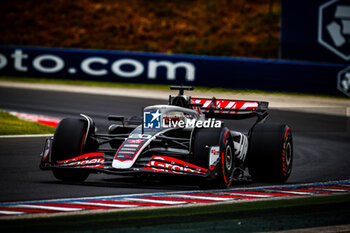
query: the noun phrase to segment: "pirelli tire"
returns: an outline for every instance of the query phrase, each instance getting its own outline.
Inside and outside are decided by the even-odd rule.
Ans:
[[[204,189],[217,188],[227,188],[231,185],[233,178],[233,173],[235,165],[234,152],[234,146],[231,134],[229,130],[225,126],[220,128],[196,128],[193,135],[193,163],[201,167],[208,169],[210,174],[211,174],[208,178],[199,180],[199,187]],[[219,158],[214,166],[210,166],[209,162],[210,156],[210,150],[212,146],[219,146]]]
[[[285,182],[291,174],[293,161],[293,143],[292,132],[289,126],[285,124],[275,123],[263,123],[255,125],[251,133],[249,148],[247,158],[248,169],[254,180],[264,182]]]
[[[93,143],[90,138],[85,141],[85,138],[89,136],[87,135],[88,129],[87,131],[88,124],[86,120],[82,118],[63,118],[58,125],[55,131],[52,146],[51,156],[51,160],[54,162],[65,160],[76,157],[82,154],[90,152],[94,150]],[[54,177],[58,179],[67,182],[81,182],[87,179],[89,175],[89,171],[88,170],[69,168],[56,168],[52,169]],[[90,134],[92,132],[89,130]]]

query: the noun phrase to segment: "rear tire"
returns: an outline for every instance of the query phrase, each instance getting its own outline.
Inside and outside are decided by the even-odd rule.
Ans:
[[[210,170],[211,176],[206,179],[200,180],[199,184],[200,188],[226,188],[230,186],[233,178],[234,164],[235,166],[234,155],[234,147],[231,136],[230,131],[226,128],[197,128],[194,134],[193,145],[193,153],[194,159],[193,163],[199,166]],[[215,167],[211,169],[209,166],[210,151],[211,146],[219,146],[220,150],[219,155],[219,160]]]
[[[251,135],[249,149],[247,157],[247,162],[250,173],[255,181],[270,182],[285,182],[289,177],[292,169],[293,155],[293,144],[292,133],[289,127],[285,124],[266,124],[257,124],[254,128]]]
[[[85,120],[78,118],[65,118],[60,122],[55,131],[52,145],[51,158],[53,162],[56,162],[73,158],[78,156],[93,151],[93,143],[87,139],[85,145],[83,144],[85,139],[87,130],[87,123]],[[77,182],[81,182],[87,179],[89,175],[89,171],[80,169],[70,168],[55,168],[52,170],[54,176],[58,179],[64,181]]]

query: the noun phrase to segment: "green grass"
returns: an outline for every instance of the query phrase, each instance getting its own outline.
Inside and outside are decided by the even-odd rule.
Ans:
[[[10,114],[6,112],[0,111],[0,135],[14,135],[35,134],[50,134],[54,133],[55,129],[55,127],[48,126],[33,122],[22,120],[17,117]]]
[[[38,78],[18,77],[12,77],[0,76],[0,81],[24,82],[29,83],[54,84],[74,85],[83,86],[107,87],[122,88],[136,88],[140,89],[161,90],[169,90],[169,85],[155,84],[125,83],[98,81],[71,80],[57,79]],[[237,89],[217,88],[199,87],[195,86],[195,91],[206,92],[232,93],[233,94],[249,94],[272,95],[277,95],[281,96],[284,95],[302,97],[315,97],[339,99],[348,99],[348,97],[338,96],[332,96],[324,95],[299,93],[289,92],[272,92],[257,90],[245,90]]]
[[[70,231],[79,232],[192,232],[248,232],[267,231],[308,227],[346,224],[350,223],[350,194],[343,195],[316,197],[312,197],[293,199],[223,204],[204,206],[128,211],[123,211],[107,213],[92,214],[63,216],[58,217],[25,219],[13,220],[4,220],[0,221],[0,229],[3,232],[47,232],[48,228],[52,232],[66,232]]]

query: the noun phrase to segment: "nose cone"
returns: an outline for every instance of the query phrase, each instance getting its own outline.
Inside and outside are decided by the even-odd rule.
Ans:
[[[132,167],[135,162],[145,146],[149,144],[149,139],[132,138],[128,138],[119,148],[114,158],[112,165],[113,168],[120,169],[128,169]]]

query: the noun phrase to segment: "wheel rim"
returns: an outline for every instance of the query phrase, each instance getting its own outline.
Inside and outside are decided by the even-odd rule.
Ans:
[[[292,150],[290,142],[288,142],[286,146],[285,150],[286,166],[288,170],[289,168],[291,163],[292,157]]]
[[[226,152],[225,150],[226,154],[225,158],[226,162],[225,160],[226,164],[225,163],[226,167],[226,168],[228,172],[231,170],[232,166],[232,161],[233,159],[231,146],[228,145],[226,148]]]

